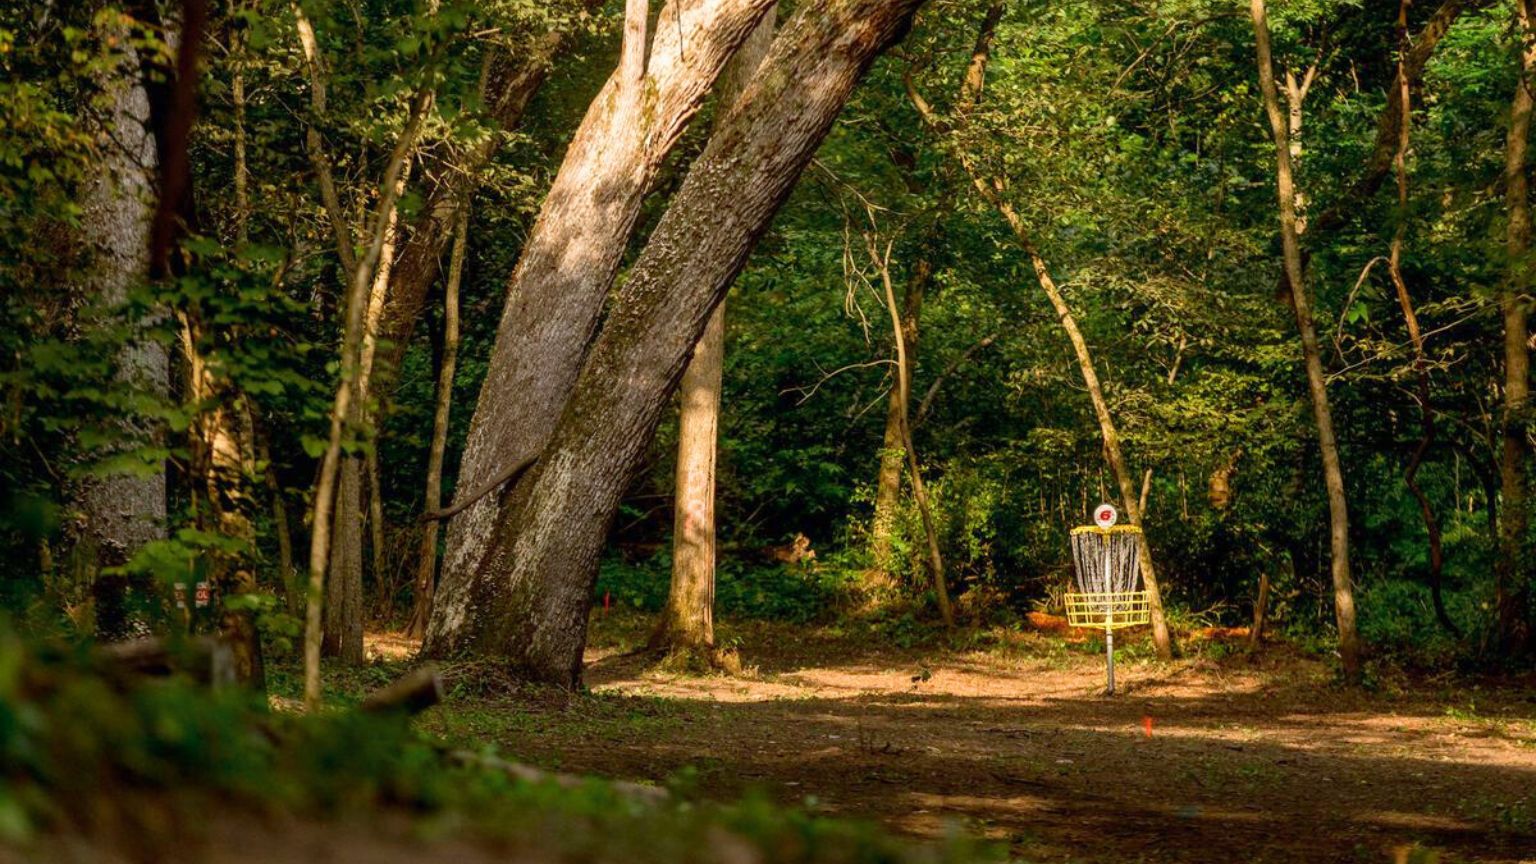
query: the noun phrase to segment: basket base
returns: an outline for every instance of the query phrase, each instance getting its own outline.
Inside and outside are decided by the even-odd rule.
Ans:
[[[1146,591],[1131,592],[1080,592],[1068,593],[1065,597],[1068,621],[1074,627],[1112,630],[1150,624],[1150,602]]]

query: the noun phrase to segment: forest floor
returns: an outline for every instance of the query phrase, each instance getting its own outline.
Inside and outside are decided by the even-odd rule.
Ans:
[[[1028,861],[1536,861],[1536,689],[1528,682],[1478,682],[1449,677],[1418,680],[1399,674],[1362,691],[1338,686],[1328,664],[1274,642],[1253,658],[1219,637],[1195,648],[1192,659],[1158,663],[1134,636],[1117,667],[1120,695],[1106,698],[1099,644],[1035,616],[1042,628],[978,631],[940,646],[899,648],[858,630],[752,622],[721,625],[722,638],[738,647],[747,671],[738,676],[678,674],[631,649],[644,643],[646,619],[617,614],[595,618],[583,695],[505,685],[483,670],[449,669],[449,701],[420,720],[427,729],[454,739],[492,742],[519,759],[562,771],[667,783],[682,794],[729,801],[755,792],[828,815],[876,821],[901,834],[925,839],[964,830],[1009,844],[1013,855]],[[383,670],[407,661],[408,646],[385,633],[369,641]]]

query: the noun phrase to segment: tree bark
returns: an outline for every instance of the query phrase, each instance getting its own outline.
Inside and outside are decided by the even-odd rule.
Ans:
[[[647,190],[715,78],[774,0],[674,0],[663,7],[641,79],[633,77],[637,47],[632,49],[591,105],[575,135],[511,279],[488,370],[473,416],[458,477],[459,488],[475,489],[504,469],[536,456],[543,450],[577,377]],[[493,569],[488,559],[498,526],[507,516],[505,490],[476,502],[449,522],[444,562],[425,648],[434,654],[449,650],[469,622],[471,587]]]
[[[1528,527],[1527,496],[1527,430],[1529,386],[1529,279],[1528,275],[1531,228],[1528,181],[1528,140],[1533,103],[1532,78],[1536,73],[1536,10],[1530,0],[1517,0],[1516,11],[1522,44],[1520,74],[1512,101],[1504,173],[1505,196],[1508,219],[1506,238],[1507,274],[1500,300],[1504,332],[1504,401],[1500,420],[1502,447],[1500,468],[1501,516],[1499,523],[1499,553],[1496,569],[1496,643],[1507,652],[1521,652],[1530,646],[1528,566],[1524,560]]]
[[[876,56],[904,32],[921,0],[821,0],[804,4],[775,41],[764,66],[700,156],[630,272],[542,456],[513,492],[509,518],[499,525],[488,561],[457,628],[435,628],[434,649],[448,653],[464,650],[503,655],[526,676],[567,686],[578,684],[598,559],[621,497],[644,458],[658,420],[714,310],[831,125],[858,79]]]
[[[724,336],[724,300],[713,313],[681,381],[681,407],[674,504],[673,562],[668,598],[657,629],[650,642],[652,650],[690,652],[709,662],[714,646],[713,610],[715,591],[716,542],[715,529],[715,478],[717,438],[723,370]]]
[[[1264,0],[1251,0],[1251,13],[1255,27],[1260,87],[1276,150],[1276,173],[1284,262],[1294,311],[1301,338],[1309,389],[1316,422],[1330,509],[1331,567],[1340,655],[1345,677],[1353,683],[1360,679],[1360,649],[1355,624],[1355,613],[1349,559],[1348,514],[1341,463],[1334,431],[1319,345],[1305,280],[1295,212],[1296,188],[1293,180],[1288,119],[1279,105]]]
[[[467,246],[468,206],[459,206],[457,210],[457,222],[444,298],[443,348],[439,366],[432,435],[429,451],[424,510],[431,514],[442,507],[442,470],[448,434],[459,341],[459,292]],[[439,520],[428,520],[423,526],[414,591],[412,614],[406,628],[406,635],[413,639],[424,639],[432,608],[436,574]]]
[[[150,126],[150,108],[138,55],[123,34],[120,65],[101,79],[107,107],[95,132],[101,156],[99,176],[86,189],[80,221],[80,240],[87,253],[80,294],[105,307],[119,307],[127,301],[130,291],[148,277],[151,227],[154,213],[152,182],[158,155]],[[73,556],[94,581],[98,633],[109,639],[128,636],[127,580],[99,575],[101,568],[125,563],[145,544],[167,536],[167,482],[163,464],[134,472],[87,476],[79,482],[74,503],[79,516]],[[169,388],[169,359],[167,349],[157,342],[133,340],[118,349],[114,375],[119,384],[165,397]],[[120,421],[125,447],[149,438],[153,431],[130,417]]]

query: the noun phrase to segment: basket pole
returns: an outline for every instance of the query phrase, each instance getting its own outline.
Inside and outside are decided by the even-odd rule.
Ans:
[[[1114,607],[1112,592],[1105,604],[1106,658],[1107,682],[1106,695],[1113,696],[1115,691],[1114,676],[1114,652],[1113,621]],[[1106,534],[1104,538],[1104,584],[1106,589],[1113,592],[1115,586],[1111,568],[1112,562],[1110,537]]]
[[[1114,669],[1114,640],[1112,628],[1106,628],[1107,681],[1107,688],[1106,695],[1113,696],[1115,692]]]

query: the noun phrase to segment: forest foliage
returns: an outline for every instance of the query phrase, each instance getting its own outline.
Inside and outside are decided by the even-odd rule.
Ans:
[[[923,6],[906,38],[874,63],[735,281],[728,312],[718,471],[719,601],[724,613],[811,620],[864,604],[894,348],[880,277],[906,287],[930,269],[913,327],[911,425],[952,595],[977,622],[1057,607],[1069,577],[1066,532],[1118,492],[1077,363],[1011,227],[966,173],[998,179],[992,194],[1017,212],[1088,342],[1145,507],[1147,538],[1175,624],[1248,622],[1261,575],[1272,580],[1271,625],[1322,646],[1333,628],[1327,502],[1296,328],[1284,292],[1275,197],[1275,153],[1257,87],[1252,20],[1231,2],[1003,2],[982,93],[971,103],[958,96],[988,2],[941,0]],[[80,240],[103,163],[116,77],[141,75],[156,123],[175,94],[177,4],[8,4],[0,30],[0,367],[5,607],[36,627],[91,632],[97,565],[71,554],[83,525],[77,490],[107,476],[166,472],[169,494],[164,537],[106,565],[106,573],[189,585],[249,572],[252,590],[224,590],[221,604],[253,618],[270,651],[286,656],[300,635],[306,538],[339,375],[348,278],[337,222],[362,239],[386,217],[418,227],[456,176],[471,176],[459,354],[443,466],[448,502],[518,256],[580,118],[617,59],[623,4],[358,0],[214,2],[204,27],[182,228],[169,273],[138,279],[127,297],[91,296],[102,250]],[[1529,263],[1509,250],[1505,158],[1526,35],[1514,2],[1410,3],[1401,27],[1396,4],[1291,0],[1269,9],[1278,75],[1312,79],[1292,145],[1305,212],[1324,225],[1302,238],[1342,460],[1361,635],[1376,654],[1422,664],[1523,662],[1499,610],[1512,602],[1530,631],[1528,538],[1500,547],[1505,437],[1529,438],[1529,415],[1504,406],[1503,294]],[[376,350],[398,364],[343,426],[341,457],[368,463],[364,615],[398,625],[411,611],[442,336],[439,277],[418,324]],[[663,420],[614,520],[592,600],[658,609],[667,591],[676,413]],[[1357,194],[1389,108],[1403,40],[1449,10],[1453,19],[1413,86],[1401,202],[1392,176]],[[892,525],[896,616],[936,609],[919,505],[903,492]],[[622,262],[633,266],[726,106],[708,102],[660,168]],[[539,57],[553,34],[559,49],[535,63],[543,79],[515,124],[505,126],[486,87],[500,57]],[[209,492],[219,453],[197,442],[211,417],[242,417],[245,447],[225,488]],[[1432,415],[1433,438],[1416,476],[1443,537],[1444,573],[1432,576],[1424,515],[1403,474],[1425,434],[1420,410]],[[157,344],[172,358],[173,382],[149,388],[121,376],[123,345]],[[1410,288],[1427,354],[1418,366],[1394,286],[1395,271]],[[328,204],[311,134],[323,141],[340,213]],[[380,180],[409,137],[395,207]],[[318,66],[298,38],[301,16],[317,35]],[[1438,578],[1449,625],[1437,619],[1431,592]],[[934,126],[913,105],[919,95],[945,120]],[[1430,381],[1427,410],[1414,386],[1421,367]],[[232,532],[224,510],[243,511],[248,527]],[[1399,235],[1400,269],[1386,263]]]

